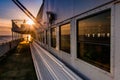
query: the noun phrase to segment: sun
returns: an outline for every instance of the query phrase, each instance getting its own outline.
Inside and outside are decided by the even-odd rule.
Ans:
[[[30,18],[26,23],[26,24],[33,25],[34,23]]]

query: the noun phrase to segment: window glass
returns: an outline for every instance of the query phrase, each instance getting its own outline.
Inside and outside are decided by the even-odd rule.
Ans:
[[[54,48],[56,48],[56,28],[51,28],[51,46]]]
[[[39,41],[42,42],[42,40],[41,31],[39,34]]]
[[[68,24],[63,24],[65,25],[60,26],[60,50],[64,51],[65,52],[70,53],[70,23],[66,23]]]
[[[41,41],[40,38],[41,37],[39,33],[38,37],[39,41]]]
[[[48,44],[49,40],[49,33],[47,29],[46,31],[46,44]]]
[[[45,43],[45,39],[44,32],[41,33],[42,37],[42,42]]]
[[[109,10],[102,12],[98,14],[85,18],[77,21],[77,37],[78,35],[77,44],[77,57],[96,66],[103,69],[107,71],[110,71],[110,31],[111,17],[110,10]]]

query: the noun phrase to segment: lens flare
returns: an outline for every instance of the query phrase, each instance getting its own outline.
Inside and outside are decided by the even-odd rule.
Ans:
[[[33,25],[34,23],[30,18],[26,23],[26,24]]]

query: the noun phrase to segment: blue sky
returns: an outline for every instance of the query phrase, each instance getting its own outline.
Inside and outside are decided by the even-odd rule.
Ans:
[[[4,32],[4,31],[2,30],[4,26],[4,29],[6,27],[11,27],[11,19],[29,19],[16,5],[11,1],[13,0],[0,0],[0,31],[0,35],[4,33],[1,33],[1,31]],[[34,15],[35,16],[36,16],[39,10],[42,3],[42,0],[18,0]],[[6,28],[5,32],[6,31],[7,31],[8,28]],[[9,29],[10,32],[10,28]]]
[[[10,19],[17,18],[22,18],[17,15],[19,15],[23,16],[25,14],[11,1],[13,0],[0,0],[0,18]],[[19,0],[26,8],[27,6],[27,9],[31,11],[33,14],[33,15],[37,16],[36,15],[40,7],[42,0]]]

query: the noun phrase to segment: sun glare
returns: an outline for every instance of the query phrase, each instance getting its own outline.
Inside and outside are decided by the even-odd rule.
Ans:
[[[34,23],[30,18],[26,23],[26,24],[33,25]]]
[[[28,41],[31,41],[31,35],[28,35]]]

